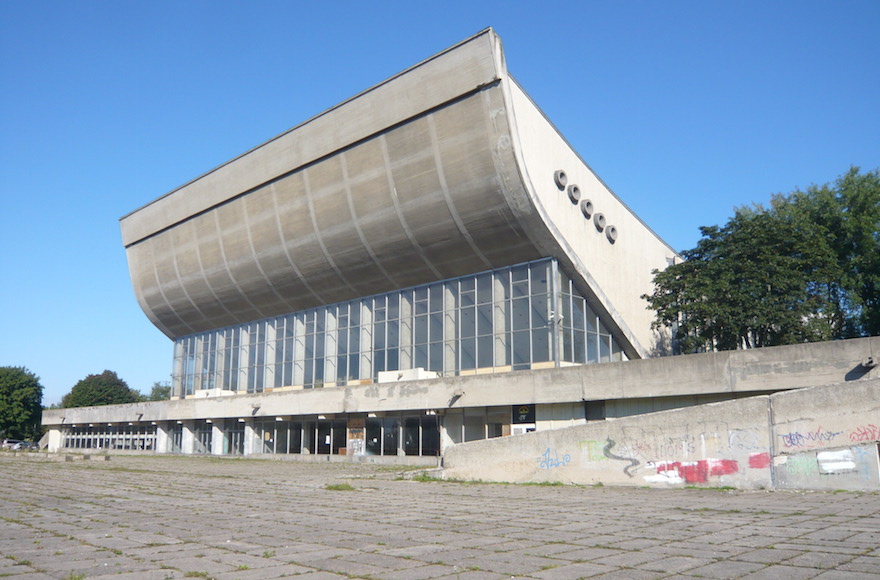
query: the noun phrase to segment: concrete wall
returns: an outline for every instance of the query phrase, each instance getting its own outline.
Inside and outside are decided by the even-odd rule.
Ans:
[[[662,270],[679,256],[623,203],[590,168],[517,84],[508,79],[505,87],[511,102],[512,131],[517,144],[515,151],[521,154],[521,171],[532,201],[563,252],[555,252],[575,277],[581,279],[582,290],[613,322],[625,338],[620,343],[633,346],[633,351],[627,350],[631,359],[650,356],[658,351],[657,344],[666,342],[650,328],[655,315],[640,296],[651,292],[653,285],[652,269]],[[555,170],[565,170],[569,186],[560,189],[554,180]],[[580,202],[585,200],[592,202],[593,212],[589,219],[581,209]],[[581,195],[574,200],[567,194],[570,186],[577,186]],[[596,224],[599,214],[607,221],[604,228],[598,229]],[[613,242],[608,235],[613,227],[618,235]]]
[[[253,417],[416,410],[530,404],[562,404],[589,401],[615,401],[605,407],[612,415],[617,408],[626,409],[625,402],[646,399],[716,395],[728,397],[836,383],[864,377],[878,376],[878,369],[863,374],[860,362],[870,357],[880,358],[880,337],[681,356],[496,374],[255,394],[44,411],[42,423],[47,426],[79,424]]]
[[[880,438],[880,378],[864,378],[855,381],[605,421],[573,427],[456,445],[445,451],[443,477],[492,481],[665,486],[726,486],[746,488],[879,490],[878,445]]]

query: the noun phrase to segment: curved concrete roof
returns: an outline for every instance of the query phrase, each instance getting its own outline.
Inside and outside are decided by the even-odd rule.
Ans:
[[[507,74],[498,36],[490,28],[374,87],[129,214],[120,220],[137,300],[154,324],[170,338],[553,255],[564,263],[611,324],[630,357],[644,356],[651,322],[637,296],[649,290],[651,268],[662,268],[673,252],[658,239],[596,177]],[[580,190],[591,195],[598,211],[615,218],[622,235],[615,242],[592,224],[552,179],[556,168],[580,178]],[[624,241],[624,234],[631,236],[631,249]],[[628,270],[640,271],[636,281]]]

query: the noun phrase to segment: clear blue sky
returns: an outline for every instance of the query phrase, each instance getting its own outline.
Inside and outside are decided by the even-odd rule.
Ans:
[[[679,251],[696,245],[699,226],[724,223],[738,204],[766,203],[771,194],[831,181],[855,164],[866,170],[880,167],[880,1],[630,2],[307,2],[283,1],[3,1],[0,11],[0,365],[26,366],[42,378],[45,404],[56,403],[85,375],[113,369],[135,389],[148,392],[153,382],[170,379],[172,343],[150,324],[135,302],[119,232],[118,218],[172,189],[372,85],[491,25],[502,37],[510,71],[592,168],[645,222]]]

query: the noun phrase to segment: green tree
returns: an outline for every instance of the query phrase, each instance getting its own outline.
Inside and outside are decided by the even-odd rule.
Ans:
[[[722,350],[768,346],[880,333],[880,180],[876,171],[861,175],[855,167],[832,184],[774,197],[770,207],[739,208],[724,227],[705,227],[696,248],[683,252],[684,262],[654,273],[655,291],[645,297],[657,314],[655,327],[672,327],[681,351]]]
[[[0,367],[0,436],[19,439],[36,439],[40,432],[40,424],[42,409],[41,405],[43,389],[38,377],[23,367]]]
[[[80,380],[62,399],[61,406],[65,408],[89,406],[96,406],[136,402],[140,401],[140,393],[128,387],[127,383],[119,377],[112,371],[106,370],[102,373],[97,375],[89,375],[84,379]]]
[[[145,397],[145,401],[161,401],[170,399],[171,395],[171,384],[167,381],[163,382],[157,381],[153,384],[150,394]]]

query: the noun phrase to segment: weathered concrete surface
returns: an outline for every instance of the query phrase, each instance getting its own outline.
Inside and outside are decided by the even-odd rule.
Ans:
[[[667,486],[671,485],[728,486],[745,489],[766,488],[880,490],[878,470],[878,442],[880,438],[880,379],[862,379],[857,381],[729,401],[504,438],[479,441],[453,446],[443,453],[444,477],[496,481]]]
[[[821,493],[483,485],[396,480],[396,474],[370,466],[176,457],[113,457],[110,461],[40,462],[0,454],[0,485],[5,491],[0,507],[0,575],[17,579],[112,578],[122,580],[196,577],[226,579],[293,577],[306,580],[355,578],[476,580],[606,578],[876,578],[880,563],[880,495],[869,493]],[[350,483],[352,491],[331,491],[327,483]]]

